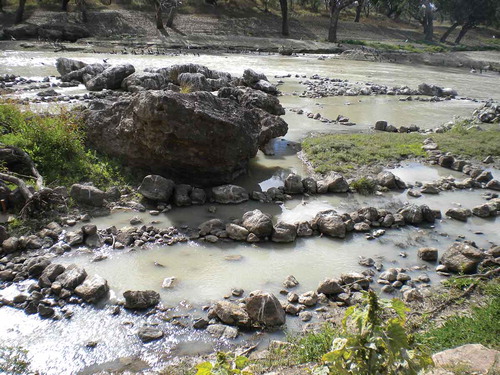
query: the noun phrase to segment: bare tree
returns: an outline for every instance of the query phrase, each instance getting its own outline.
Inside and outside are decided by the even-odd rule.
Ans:
[[[26,2],[26,0],[19,0],[18,8],[17,9],[15,15],[15,24],[18,24],[22,22],[23,20]]]
[[[337,33],[338,21],[341,11],[347,7],[355,3],[357,0],[330,0],[329,6],[330,8],[330,20],[328,38],[328,42],[337,42]]]
[[[354,21],[355,22],[359,22],[360,20],[362,11],[365,4],[365,0],[358,0],[357,3],[358,3],[356,7],[356,15]]]
[[[164,30],[163,19],[162,15],[163,11],[168,11],[168,16],[166,24],[167,27],[172,27],[174,20],[176,12],[176,8],[181,4],[181,0],[156,0],[154,1],[156,12],[156,17],[155,15],[157,29]]]
[[[283,36],[287,36],[289,35],[289,31],[288,12],[288,4],[287,0],[280,0],[280,5],[282,17],[282,34]]]

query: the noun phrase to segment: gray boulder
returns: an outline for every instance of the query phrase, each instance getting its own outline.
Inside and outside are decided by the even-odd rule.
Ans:
[[[143,343],[146,343],[161,339],[164,335],[164,333],[161,329],[154,327],[148,326],[144,326],[139,329],[137,333],[138,336]]]
[[[75,288],[75,294],[83,299],[86,303],[95,303],[105,297],[109,290],[108,282],[103,278],[97,275],[96,275],[92,277],[87,277],[83,283]]]
[[[442,264],[451,272],[463,273],[467,274],[474,273],[477,269],[478,265],[484,257],[484,254],[478,249],[468,244],[459,242],[456,242],[448,248],[441,257],[440,262]]]
[[[418,86],[418,91],[420,95],[435,96],[439,97],[443,96],[443,89],[437,86],[424,83],[423,83]]]
[[[448,210],[445,212],[446,216],[450,217],[456,220],[463,221],[467,221],[468,217],[472,216],[472,214],[471,210],[462,208],[452,208]]]
[[[190,194],[192,190],[193,189],[191,185],[184,184],[180,184],[175,186],[174,192],[174,196],[173,201],[175,205],[179,207],[184,206],[190,206],[192,203],[190,196]]]
[[[56,68],[58,72],[61,76],[64,76],[73,71],[81,69],[88,65],[88,64],[85,63],[81,61],[66,58],[62,57],[59,57],[56,61]]]
[[[175,183],[171,180],[170,180],[158,175],[147,175],[143,180],[138,190],[145,198],[155,201],[167,202],[169,201],[175,186]]]
[[[250,232],[261,238],[267,237],[271,235],[273,230],[273,224],[270,216],[261,212],[261,211],[257,209],[252,211],[247,212],[243,215],[242,222],[242,226],[246,228]]]
[[[95,207],[101,207],[104,205],[105,193],[99,189],[93,186],[77,184],[71,186],[70,192],[70,196],[78,203],[87,205]]]
[[[189,92],[198,91],[213,91],[211,86],[204,75],[200,73],[180,73],[177,79],[179,84],[182,88],[186,88]]]
[[[225,229],[227,233],[229,238],[238,241],[244,241],[247,239],[249,232],[247,229],[239,225],[232,223],[228,224],[227,224]]]
[[[125,299],[125,308],[130,309],[145,309],[156,306],[160,301],[160,297],[159,293],[151,290],[141,291],[133,291],[129,290],[125,292],[124,291],[123,295]]]
[[[230,98],[237,101],[242,106],[246,108],[259,108],[272,115],[281,115],[285,114],[285,110],[280,103],[277,97],[258,90],[250,89],[252,88],[236,87],[225,87],[218,91],[218,97],[223,98]]]
[[[226,301],[219,301],[213,306],[213,310],[217,317],[225,324],[237,326],[250,326],[250,319],[249,315],[245,309],[236,304]]]
[[[424,219],[424,218],[421,207],[416,205],[409,205],[398,212],[403,216],[405,222],[409,224],[412,224],[417,225],[422,223]]]
[[[337,212],[333,210],[329,210],[327,211],[319,212],[316,216],[313,221],[313,228],[316,228],[322,233],[329,236],[334,237],[344,238],[346,234],[346,226],[341,216],[337,214]]]
[[[381,186],[385,187],[391,190],[404,189],[406,189],[406,185],[399,177],[395,176],[392,172],[386,171],[382,172],[377,175],[377,183]]]
[[[132,64],[123,64],[125,65],[112,66],[107,68],[101,73],[96,76],[85,83],[86,88],[90,91],[100,91],[104,89],[119,89],[121,86],[124,79],[136,71]]]
[[[80,69],[71,71],[60,78],[64,82],[78,81],[79,82],[85,83],[89,81],[96,76],[102,73],[108,66],[108,65],[97,63],[93,64],[89,64],[85,66]]]
[[[216,203],[225,204],[238,204],[249,200],[249,196],[247,191],[243,188],[239,186],[235,185],[221,185],[223,186],[218,186],[211,189],[213,199]]]
[[[159,73],[152,73],[148,72],[140,73],[135,72],[125,78],[122,82],[122,87],[125,91],[134,92],[142,91],[147,90],[159,90],[166,89],[169,83],[165,76]]]
[[[303,185],[301,176],[294,174],[289,174],[284,181],[285,193],[290,194],[302,194],[304,191],[304,185]]]
[[[266,327],[273,327],[285,324],[286,318],[285,312],[280,302],[273,294],[264,292],[258,290],[250,293],[246,300],[246,309],[249,316],[252,321],[257,324]]]
[[[55,281],[61,284],[62,288],[70,290],[74,290],[78,286],[83,283],[87,276],[86,271],[82,268],[74,264],[72,264],[67,267],[65,271],[58,276]]]
[[[427,261],[436,261],[438,258],[438,249],[430,247],[424,247],[426,248],[421,248],[419,249],[417,254],[420,259]]]
[[[337,294],[344,293],[344,289],[340,286],[340,281],[336,279],[334,279],[326,278],[326,279],[319,283],[317,290],[318,294],[333,295]]]
[[[271,240],[278,243],[285,243],[294,242],[297,236],[297,225],[282,222],[278,222],[273,228]]]

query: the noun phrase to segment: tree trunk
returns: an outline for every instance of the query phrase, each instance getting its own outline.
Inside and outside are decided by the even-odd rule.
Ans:
[[[156,26],[158,30],[160,30],[164,29],[163,21],[162,16],[162,9],[161,5],[159,1],[157,1],[155,2],[156,10],[155,18],[156,20]]]
[[[282,35],[284,36],[288,36],[289,34],[288,12],[288,5],[287,0],[280,0],[280,5],[282,17]]]
[[[19,5],[16,11],[15,18],[15,24],[18,24],[22,22],[23,20],[24,12],[25,8],[26,0],[19,0]]]
[[[462,39],[466,34],[472,27],[473,26],[468,23],[467,23],[463,25],[461,30],[455,41],[455,44],[460,44],[460,43]]]
[[[355,22],[360,22],[360,19],[362,11],[364,4],[365,1],[363,0],[358,0],[358,6],[356,8],[356,15],[354,21]]]
[[[4,13],[2,12],[4,12],[3,9],[3,2],[4,1],[0,0],[0,12]]]
[[[450,34],[460,25],[458,24],[460,23],[456,22],[447,29],[445,33],[444,33],[440,39],[441,44],[442,43],[445,43]]]
[[[425,6],[424,27],[425,39],[427,41],[433,41],[433,34],[434,30],[433,25],[433,19],[432,8],[431,4],[429,0],[425,0]]]
[[[62,10],[66,12],[68,10],[68,6],[69,0],[62,0]]]
[[[337,42],[337,33],[338,21],[340,14],[340,9],[337,5],[335,1],[332,1],[330,7],[330,20],[328,37],[328,41],[331,42]]]
[[[87,23],[88,21],[88,15],[85,0],[76,0],[77,8],[81,15],[81,19],[83,23]]]
[[[176,14],[176,7],[174,6],[175,7],[171,7],[169,13],[166,23],[166,26],[170,28],[172,28],[174,23],[174,19]]]

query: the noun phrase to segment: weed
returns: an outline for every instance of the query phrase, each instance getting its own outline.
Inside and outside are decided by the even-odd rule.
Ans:
[[[358,179],[351,183],[351,188],[355,189],[359,194],[366,195],[370,195],[375,193],[376,191],[377,185],[375,181],[373,179],[365,177],[362,177]]]
[[[290,354],[295,357],[296,361],[299,363],[316,362],[320,360],[324,354],[330,350],[333,339],[338,336],[338,330],[331,324],[325,324],[318,332],[312,332],[297,336],[292,336],[288,339],[293,345],[293,352]]]

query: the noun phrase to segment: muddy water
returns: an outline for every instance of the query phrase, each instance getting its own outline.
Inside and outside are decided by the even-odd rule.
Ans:
[[[442,251],[461,235],[487,249],[491,243],[500,243],[499,220],[472,218],[465,224],[446,218],[427,228],[408,227],[389,231],[382,237],[369,242],[362,234],[354,234],[343,240],[318,237],[300,240],[290,245],[225,243],[209,244],[190,242],[170,247],[154,247],[143,250],[124,251],[105,248],[94,251],[74,251],[56,260],[65,264],[76,263],[85,267],[89,274],[97,273],[110,281],[112,302],[118,300],[125,289],[151,289],[159,291],[164,305],[172,308],[159,323],[166,332],[166,339],[147,345],[140,344],[135,331],[150,318],[126,313],[112,316],[107,305],[96,308],[71,307],[74,313],[72,320],[47,321],[7,308],[0,309],[0,342],[22,346],[29,351],[34,367],[48,374],[76,373],[81,370],[88,374],[97,369],[120,367],[119,358],[140,358],[148,364],[157,364],[163,357],[207,351],[225,344],[204,333],[172,324],[172,316],[206,316],[200,310],[201,306],[228,294],[233,287],[243,288],[247,293],[258,288],[278,294],[282,280],[291,273],[300,281],[299,292],[315,289],[319,281],[326,277],[334,277],[343,272],[363,269],[357,262],[359,256],[369,256],[389,267],[405,267],[413,278],[427,271],[433,284],[441,278],[433,272],[434,265],[417,259],[416,251],[419,247],[434,246]],[[271,78],[275,75],[296,74],[309,76],[313,74],[362,82],[371,81],[379,84],[416,86],[424,81],[457,89],[460,95],[479,99],[500,98],[497,88],[499,78],[490,74],[473,75],[463,70],[347,61],[332,59],[319,60],[315,57],[292,57],[247,55],[155,56],[60,54],[37,52],[0,51],[0,73],[13,73],[28,77],[41,77],[57,74],[54,65],[55,58],[62,56],[80,59],[89,62],[99,62],[106,58],[112,64],[130,62],[139,70],[148,67],[160,67],[176,63],[194,62],[240,75],[247,66],[265,73]],[[305,87],[300,84],[301,78],[283,78],[285,83],[280,87],[284,94],[280,99],[285,107],[302,109],[334,120],[340,113],[358,124],[350,127],[321,123],[287,110],[285,118],[291,128],[285,139],[277,139],[274,144],[275,156],[265,156],[260,153],[251,161],[249,173],[235,182],[250,190],[266,189],[283,185],[283,179],[292,171],[306,176],[307,171],[296,155],[299,148],[298,142],[311,132],[329,132],[334,133],[367,131],[375,121],[384,119],[399,126],[414,124],[426,128],[438,126],[456,116],[468,116],[478,104],[469,100],[447,101],[438,103],[400,102],[398,97],[344,97],[317,99],[299,98]],[[215,214],[208,213],[206,206],[176,209],[165,215],[151,216],[147,213],[124,212],[92,220],[99,228],[128,226],[132,216],[140,216],[146,224],[157,220],[160,227],[189,225],[193,227],[210,218],[237,219],[246,211],[257,208],[272,215],[275,221],[297,222],[310,219],[319,211],[332,208],[344,213],[367,205],[393,209],[407,202],[422,204],[445,211],[461,204],[467,209],[484,202],[482,191],[459,191],[412,199],[404,193],[388,193],[383,196],[329,195],[291,200],[282,205],[249,202],[236,206],[218,206]],[[462,179],[462,174],[440,168],[410,164],[392,171],[407,182],[430,181],[451,175]],[[161,289],[165,277],[176,277],[176,283],[172,289]],[[297,318],[288,318],[288,327],[293,330],[301,329]],[[85,93],[84,87],[61,90],[65,94]],[[97,252],[109,257],[102,262],[90,262]],[[98,341],[98,346],[92,350],[84,345],[89,341]],[[3,290],[2,296],[14,295],[15,291]],[[191,319],[177,318],[189,326]],[[498,179],[498,171],[492,171]]]

